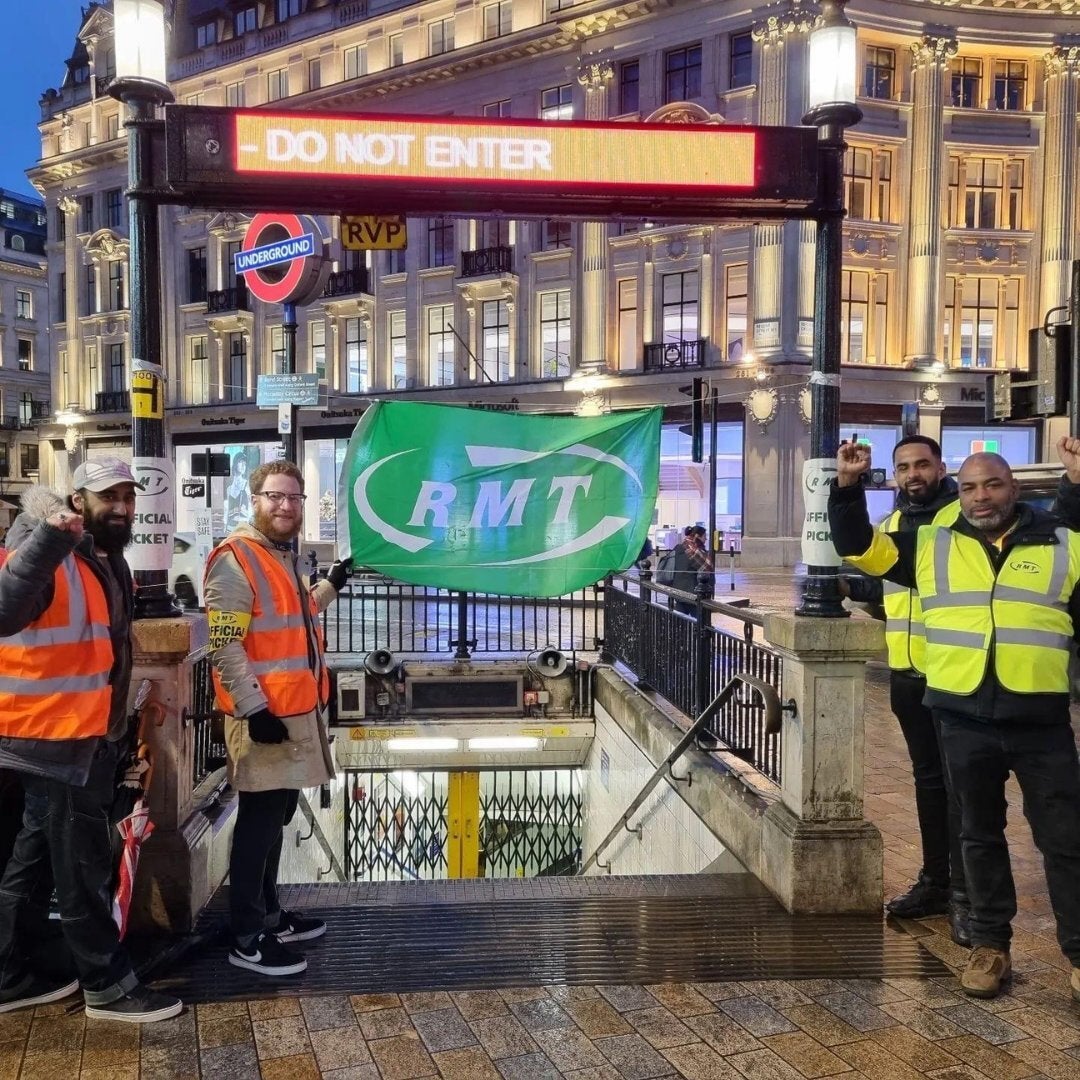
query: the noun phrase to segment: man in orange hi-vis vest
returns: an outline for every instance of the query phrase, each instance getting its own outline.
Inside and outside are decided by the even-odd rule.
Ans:
[[[82,988],[87,1016],[138,1023],[168,1019],[183,1010],[179,998],[144,988],[135,975],[113,919],[112,896],[115,873],[113,811],[118,770],[126,754],[132,658],[130,639],[134,587],[122,552],[131,540],[137,485],[127,462],[108,457],[88,460],[74,470],[72,494],[66,499],[42,486],[23,493],[22,511],[9,532],[0,563],[0,766],[17,771],[25,793],[22,825],[0,881],[0,1013],[60,1000]],[[49,901],[55,884],[66,951],[55,939],[49,919]]]
[[[204,579],[217,701],[226,714],[226,741],[230,781],[239,795],[230,861],[230,964],[269,976],[291,975],[306,970],[307,959],[284,943],[313,940],[326,933],[323,921],[281,909],[276,893],[283,832],[296,810],[300,789],[328,783],[335,771],[325,721],[329,688],[319,616],[347,581],[349,564],[336,562],[325,579],[309,590],[300,572],[293,542],[303,528],[304,476],[294,463],[274,460],[251,473],[252,524],[240,524],[210,555]]]

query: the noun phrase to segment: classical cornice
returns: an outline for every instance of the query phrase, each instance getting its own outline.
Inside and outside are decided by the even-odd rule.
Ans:
[[[1080,0],[913,0],[930,7],[966,10],[1002,12],[1019,11],[1035,15],[1060,16],[1080,12]]]
[[[64,154],[40,163],[26,172],[30,181],[39,191],[45,191],[52,186],[65,183],[84,174],[91,173],[115,165],[127,165],[127,144],[125,140],[112,140]]]
[[[1056,45],[1044,58],[1047,75],[1052,76],[1064,74],[1077,75],[1080,71],[1080,45]]]

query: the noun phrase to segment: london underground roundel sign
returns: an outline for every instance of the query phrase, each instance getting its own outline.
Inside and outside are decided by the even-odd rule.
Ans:
[[[304,303],[313,298],[320,289],[323,263],[321,235],[313,219],[285,213],[261,213],[255,215],[248,226],[241,249],[234,257],[235,272],[244,276],[249,292],[257,299],[267,303]]]

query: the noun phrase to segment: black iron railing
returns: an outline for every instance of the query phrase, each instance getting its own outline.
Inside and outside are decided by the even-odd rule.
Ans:
[[[236,287],[210,291],[206,295],[206,306],[207,314],[217,314],[234,311],[250,311],[247,286],[239,283]]]
[[[703,367],[705,363],[705,338],[673,342],[655,343],[644,345],[644,371],[656,371]]]
[[[323,296],[328,297],[344,296],[371,292],[368,270],[365,266],[331,273],[328,277]]]
[[[762,625],[761,617],[721,603],[703,599],[626,575],[610,578],[604,591],[603,656],[623,663],[638,679],[641,686],[651,688],[687,715],[697,717],[734,674],[749,674],[773,686],[782,700],[782,658],[767,646],[753,641],[754,627]],[[766,736],[764,706],[739,698],[726,703],[710,721],[707,731],[730,751],[778,784],[781,777],[780,735]],[[715,625],[721,617],[742,622],[743,633],[734,633]]]
[[[356,575],[322,617],[328,652],[365,654],[378,648],[397,653],[443,653],[453,650],[466,657],[472,653],[527,653],[550,644],[565,652],[597,650],[602,633],[603,589],[596,585],[560,598],[544,599],[473,593],[463,594],[430,587],[411,585],[376,576]]]
[[[112,391],[96,392],[94,412],[103,413],[130,412],[130,395],[128,390],[116,390]]]
[[[507,273],[511,273],[513,269],[513,247],[500,245],[466,252],[462,252],[462,277],[469,277]]]
[[[214,695],[211,677],[211,663],[209,657],[203,657],[192,665],[192,707],[184,712],[184,721],[193,726],[193,751],[192,788],[196,788],[209,776],[225,764],[226,754],[223,729],[224,713],[215,708]]]

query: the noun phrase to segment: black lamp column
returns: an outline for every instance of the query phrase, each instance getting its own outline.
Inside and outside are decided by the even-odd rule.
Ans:
[[[810,108],[803,121],[818,128],[818,190],[816,212],[816,237],[811,396],[810,458],[835,460],[839,442],[841,330],[842,232],[845,213],[843,181],[844,129],[862,119],[862,112],[855,103],[855,31],[844,15],[844,0],[824,0],[819,21],[810,35]],[[837,567],[808,565],[799,615],[819,617],[845,617],[848,613],[842,604]]]

